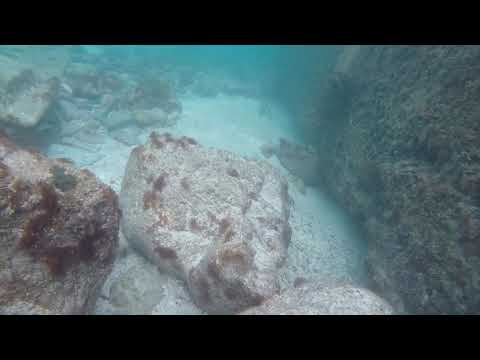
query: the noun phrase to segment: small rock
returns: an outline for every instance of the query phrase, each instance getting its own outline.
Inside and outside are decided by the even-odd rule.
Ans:
[[[258,307],[254,307],[240,314],[243,315],[389,315],[393,314],[393,309],[389,304],[369,290],[348,285],[326,286],[322,283],[306,282],[301,280],[296,282],[296,286],[281,293],[268,300]]]
[[[118,111],[114,111],[110,112],[107,116],[101,119],[102,124],[108,129],[111,130],[116,129],[130,125],[133,125],[133,116],[131,112],[124,110],[120,110]]]

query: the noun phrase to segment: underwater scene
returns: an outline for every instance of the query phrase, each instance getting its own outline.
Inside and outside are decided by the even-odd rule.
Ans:
[[[345,315],[480,314],[480,46],[360,45],[339,46],[323,45],[0,45],[0,314],[189,315]]]

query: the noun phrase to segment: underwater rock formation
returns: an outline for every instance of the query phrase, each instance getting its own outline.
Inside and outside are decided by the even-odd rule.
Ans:
[[[261,305],[247,310],[241,313],[241,315],[389,315],[393,314],[393,310],[391,306],[381,298],[370,291],[366,289],[348,285],[326,286],[322,283],[306,282],[292,288],[288,289],[266,301]]]
[[[152,264],[135,252],[130,252],[116,261],[112,272],[105,284],[101,295],[96,305],[95,314],[108,315],[149,315],[153,313],[159,313],[200,314],[201,312],[193,303],[182,282],[159,272],[156,266]],[[163,306],[170,301],[174,302],[174,306]]]
[[[320,180],[320,164],[319,157],[315,150],[311,147],[292,143],[284,139],[280,139],[279,145],[267,144],[263,145],[261,149],[262,154],[267,158],[269,158],[273,155],[275,155],[283,166],[292,174],[302,179],[305,185],[317,185]]]
[[[344,72],[342,86],[330,89],[330,95],[336,98],[340,92],[345,97],[328,112],[329,116],[318,116],[317,121],[323,135],[318,146],[321,157],[324,180],[337,198],[364,227],[369,243],[368,267],[373,288],[400,311],[423,314],[467,314],[480,312],[480,149],[477,142],[480,136],[478,95],[480,91],[480,46],[362,46],[354,49],[347,47],[336,69]]]
[[[100,183],[92,173],[72,167],[67,160],[50,160],[36,152],[20,149],[4,136],[0,134],[0,313],[31,314],[41,313],[62,314],[83,314],[92,311],[100,289],[111,270],[118,244],[118,234],[120,215],[117,195],[107,186]]]
[[[173,138],[169,133],[161,135],[152,132],[148,144],[134,149],[128,162],[120,196],[120,202],[123,214],[122,227],[125,236],[132,245],[163,271],[185,281],[193,298],[198,306],[209,313],[234,313],[259,304],[279,291],[278,270],[284,263],[291,234],[291,230],[288,222],[290,205],[287,182],[268,163],[247,159],[222,150],[204,148],[188,137]]]
[[[0,50],[0,66],[2,70],[0,74],[0,122],[17,127],[28,128],[36,126],[48,111],[58,94],[61,76],[65,67],[69,60],[70,46],[3,46]]]
[[[48,111],[58,92],[59,86],[59,79],[53,78],[47,81],[40,81],[36,76],[32,70],[24,70],[11,79],[3,90],[2,99],[0,106],[0,122],[15,126],[26,128],[33,127],[38,124]]]

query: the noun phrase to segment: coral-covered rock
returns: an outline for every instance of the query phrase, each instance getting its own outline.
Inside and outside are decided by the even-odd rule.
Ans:
[[[373,288],[399,310],[419,314],[467,314],[480,312],[480,214],[479,179],[480,149],[478,145],[480,109],[478,105],[480,46],[356,46],[345,48],[336,68],[344,74],[326,92],[320,105],[330,104],[330,111],[317,118],[320,128],[318,145],[325,182],[337,198],[362,225],[368,238],[368,270]],[[345,99],[336,103],[327,99],[340,98]]]
[[[287,184],[277,172],[266,163],[243,158],[225,151],[204,148],[190,138],[174,138],[168,134],[160,135],[152,133],[148,143],[133,150],[127,166],[120,197],[123,214],[122,227],[127,240],[161,269],[187,282],[190,291],[198,306],[210,313],[233,313],[258,304],[279,291],[277,271],[284,263],[291,232],[288,222],[289,212],[289,200]]]
[[[118,244],[119,212],[117,196],[109,187],[100,183],[90,172],[73,168],[68,161],[48,159],[38,153],[20,149],[0,134],[0,313],[22,313],[83,314],[92,310],[99,291],[106,277],[110,273]]]
[[[244,311],[241,315],[388,315],[393,314],[393,309],[388,303],[367,289],[356,287],[349,285],[326,286],[320,283],[303,283],[296,287],[288,289],[266,301],[262,305]]]

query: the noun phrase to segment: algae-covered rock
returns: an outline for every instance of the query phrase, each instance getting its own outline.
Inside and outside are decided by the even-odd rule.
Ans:
[[[479,74],[480,46],[356,46],[345,48],[335,69],[343,74],[329,87],[323,99],[331,99],[343,96],[345,101],[323,102],[331,105],[329,116],[317,117],[319,137],[318,147],[322,165],[322,176],[334,195],[363,226],[368,239],[368,270],[373,288],[399,310],[417,314],[468,314],[480,312],[480,225],[479,178],[480,151],[478,140],[480,134],[478,96],[480,89]]]
[[[91,172],[76,169],[66,160],[51,160],[35,152],[20,149],[0,134],[0,313],[30,314],[35,313],[70,314],[83,314],[92,311],[100,289],[111,270],[118,244],[119,212],[117,196],[109,187],[99,182]]]

